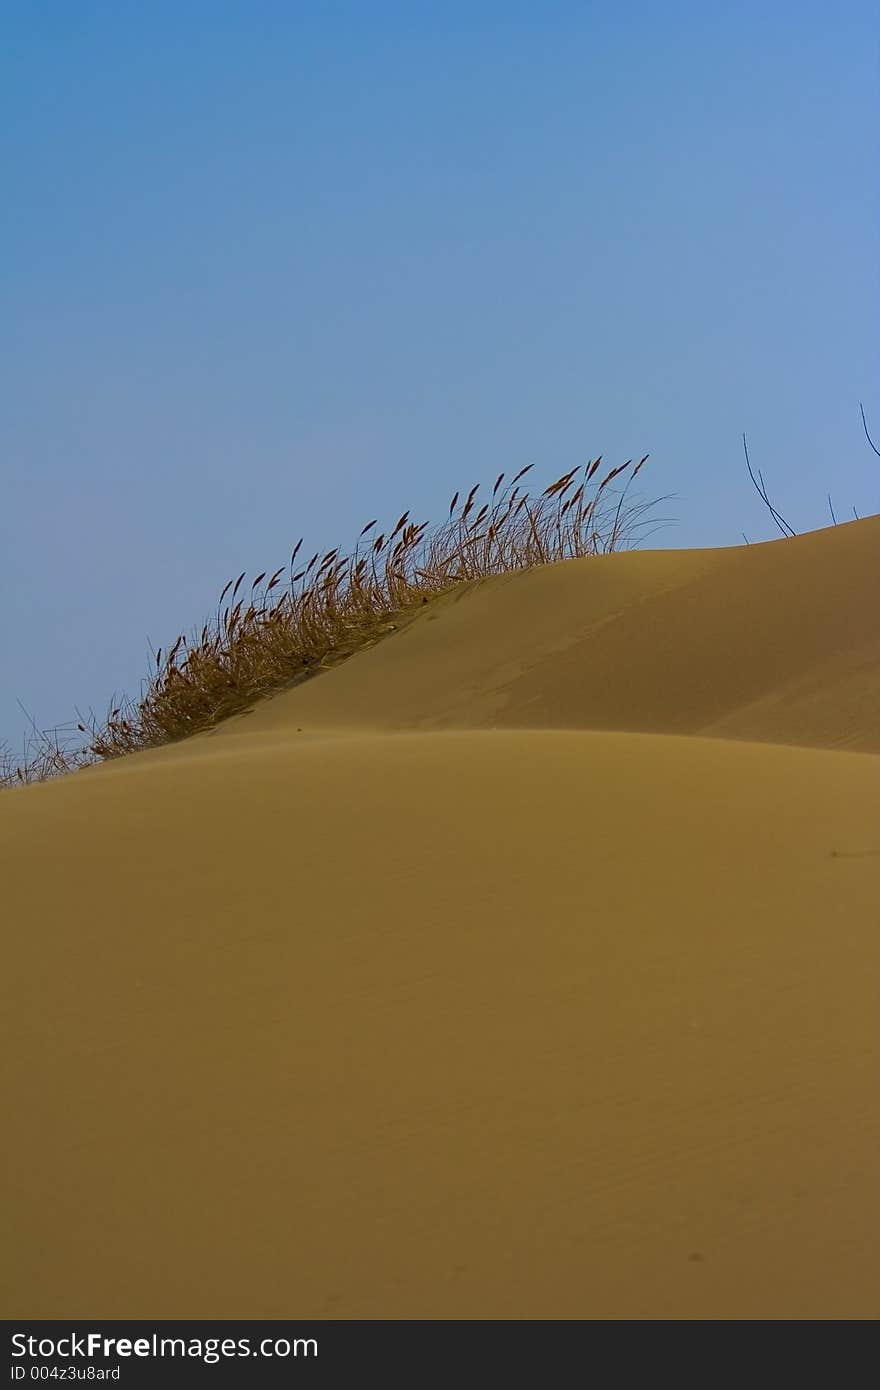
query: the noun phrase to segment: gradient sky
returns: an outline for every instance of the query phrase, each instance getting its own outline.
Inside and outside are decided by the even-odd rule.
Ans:
[[[662,512],[677,519],[652,546],[730,545],[775,534],[743,468],[742,431],[780,509],[798,531],[826,525],[829,488],[840,517],[880,509],[880,466],[861,434],[860,399],[880,445],[878,229],[878,22],[872,3],[526,3],[481,1],[328,3],[6,0],[0,68],[2,167],[2,410],[0,414],[0,734],[17,752],[25,722],[18,701],[45,727],[138,688],[154,647],[202,622],[229,576],[282,565],[300,533],[312,549],[351,541],[364,521],[412,508],[417,518],[440,518],[454,489],[533,462],[542,482],[601,452],[612,464],[651,451],[644,491],[678,495]]]

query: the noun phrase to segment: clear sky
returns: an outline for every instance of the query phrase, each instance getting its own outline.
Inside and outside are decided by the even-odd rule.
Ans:
[[[440,518],[454,489],[533,462],[544,481],[601,452],[612,464],[651,451],[644,491],[678,495],[663,511],[677,519],[651,545],[727,545],[775,534],[743,470],[742,431],[779,507],[798,531],[826,525],[829,488],[840,516],[880,510],[880,466],[861,434],[860,399],[880,437],[879,23],[875,0],[682,3],[362,0],[358,3],[6,0],[0,61],[2,410],[0,414],[0,735],[19,748],[24,704],[42,726],[67,721],[77,706],[103,714],[114,690],[136,693],[154,647],[202,622],[229,576],[282,565],[300,533],[316,548],[351,541],[363,522],[411,508],[419,518]]]

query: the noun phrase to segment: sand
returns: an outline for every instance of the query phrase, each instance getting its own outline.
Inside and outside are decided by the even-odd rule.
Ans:
[[[880,517],[785,541],[714,551],[635,553],[570,562],[449,594],[381,643],[204,736],[0,797],[4,951],[2,998],[7,1195],[0,1304],[4,1317],[875,1318],[880,1312],[880,1029],[880,613],[876,602]]]

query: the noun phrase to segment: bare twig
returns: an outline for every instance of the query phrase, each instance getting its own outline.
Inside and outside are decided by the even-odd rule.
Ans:
[[[867,427],[864,407],[860,401],[860,409],[863,426],[866,437],[870,446],[876,455],[880,458],[880,451],[874,443],[871,437]]]
[[[756,478],[750,461],[745,433],[743,433],[743,444],[748,471],[752,482],[755,488],[771,515],[780,532],[785,536],[793,537],[797,534],[775,508],[768,497],[762,474],[760,469]]]

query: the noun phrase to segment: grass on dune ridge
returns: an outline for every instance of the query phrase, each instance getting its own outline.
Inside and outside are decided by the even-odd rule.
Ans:
[[[302,562],[300,540],[285,566],[258,574],[248,586],[244,571],[225,585],[213,617],[189,638],[182,632],[168,648],[156,652],[154,669],[137,699],[115,703],[102,721],[93,716],[47,732],[33,727],[20,763],[6,753],[0,761],[0,787],[41,781],[116,756],[174,741],[206,729],[264,696],[346,657],[389,631],[389,622],[462,583],[562,560],[628,549],[645,526],[644,516],[665,497],[639,503],[627,493],[648,457],[601,472],[602,456],[570,471],[533,496],[521,484],[534,465],[523,467],[505,486],[505,473],[498,474],[487,502],[479,501],[480,484],[453,496],[446,521],[431,528],[403,513],[390,531],[377,533],[377,520],[366,523],[352,551],[335,548]],[[610,486],[626,473],[623,488]]]

